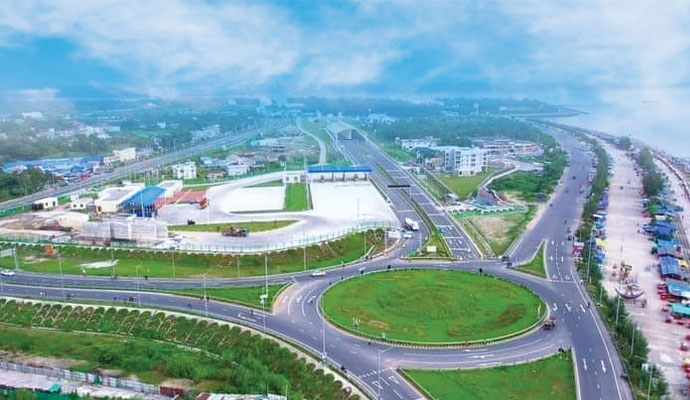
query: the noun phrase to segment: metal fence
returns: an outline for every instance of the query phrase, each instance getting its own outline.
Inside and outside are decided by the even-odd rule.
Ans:
[[[389,221],[369,221],[346,228],[320,235],[308,235],[293,237],[288,240],[262,243],[222,244],[184,243],[172,244],[168,242],[156,244],[150,243],[120,242],[113,242],[106,246],[98,244],[90,245],[82,242],[61,237],[60,240],[53,240],[44,236],[31,237],[27,236],[0,235],[0,242],[16,244],[49,244],[57,246],[72,246],[97,250],[109,249],[142,250],[168,252],[213,253],[228,253],[257,254],[299,248],[315,244],[336,240],[355,233],[378,229],[394,229],[398,228],[397,224]]]
[[[41,367],[32,366],[25,364],[4,361],[0,361],[0,369],[10,371],[39,375],[54,379],[62,379],[70,381],[86,383],[134,391],[146,394],[159,394],[160,390],[159,386],[140,382],[136,380],[105,376],[68,370],[59,368]]]

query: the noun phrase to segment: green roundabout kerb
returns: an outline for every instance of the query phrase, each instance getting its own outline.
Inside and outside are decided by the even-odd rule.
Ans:
[[[374,273],[349,279],[333,286],[324,293],[322,301],[322,310],[329,321],[342,328],[363,336],[386,339],[393,342],[434,344],[459,344],[501,339],[522,333],[536,326],[543,318],[547,310],[542,300],[528,288],[494,277],[459,271],[427,270],[403,270]]]

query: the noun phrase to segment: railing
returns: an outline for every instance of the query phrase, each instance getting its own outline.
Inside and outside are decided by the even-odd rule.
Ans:
[[[134,391],[146,394],[160,394],[160,389],[158,385],[147,384],[136,380],[119,378],[103,375],[73,371],[66,369],[46,367],[38,367],[25,364],[4,361],[0,361],[0,369],[43,376],[54,379],[62,379],[77,382],[82,382],[116,388]]]
[[[166,243],[160,244],[125,242],[113,242],[108,245],[95,244],[90,245],[83,242],[70,239],[64,240],[53,240],[43,236],[39,237],[0,235],[0,243],[25,244],[48,244],[56,246],[71,246],[95,249],[120,249],[160,251],[165,252],[170,251],[196,253],[228,253],[255,254],[271,252],[303,247],[315,244],[337,240],[351,234],[369,230],[382,229],[394,229],[398,228],[397,224],[389,221],[369,221],[346,228],[320,235],[295,237],[290,240],[272,242],[248,244],[208,244],[194,243],[174,244]]]

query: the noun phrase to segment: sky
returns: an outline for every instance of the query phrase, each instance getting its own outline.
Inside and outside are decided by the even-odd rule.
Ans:
[[[423,99],[437,95],[464,96],[478,95],[530,97],[557,104],[630,106],[622,121],[610,115],[599,123],[603,127],[637,135],[636,130],[667,130],[670,144],[690,135],[682,126],[690,101],[690,0],[566,1],[532,0],[474,1],[310,1],[132,0],[5,0],[0,5],[0,92],[10,96],[35,95],[42,90],[61,96],[100,94],[131,94],[161,97],[214,94],[261,95],[390,96]],[[653,113],[643,105],[660,104]],[[647,109],[638,117],[631,109]]]

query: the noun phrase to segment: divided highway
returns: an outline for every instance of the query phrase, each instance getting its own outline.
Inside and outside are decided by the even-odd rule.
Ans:
[[[328,271],[324,277],[314,278],[308,272],[270,277],[268,283],[287,282],[293,283],[278,299],[272,313],[251,312],[246,307],[152,292],[136,291],[136,280],[89,277],[64,277],[19,272],[14,277],[3,277],[2,294],[39,297],[42,291],[46,297],[59,298],[63,296],[62,284],[74,300],[96,300],[119,303],[129,295],[141,300],[142,305],[199,313],[263,329],[306,348],[321,356],[336,368],[343,367],[372,397],[390,400],[414,400],[424,397],[397,372],[398,367],[432,368],[472,368],[523,362],[556,353],[560,349],[573,348],[581,399],[632,399],[629,387],[621,377],[622,370],[619,357],[590,299],[581,287],[567,241],[568,227],[573,231],[580,214],[585,194],[579,194],[592,161],[576,139],[560,131],[552,131],[569,155],[571,163],[564,173],[563,181],[533,227],[520,238],[510,255],[514,261],[529,260],[543,241],[547,242],[546,253],[549,279],[544,279],[521,273],[496,260],[478,260],[476,253],[460,231],[405,171],[369,141],[341,141],[344,151],[354,162],[379,166],[371,177],[389,197],[399,217],[419,218],[401,189],[388,188],[389,175],[400,182],[409,182],[411,195],[444,233],[458,261],[410,262],[398,259],[406,249],[396,248],[384,256]],[[504,278],[530,288],[544,300],[552,316],[558,319],[556,330],[547,331],[539,328],[522,336],[495,344],[463,348],[415,348],[375,343],[342,331],[325,322],[317,306],[324,291],[342,279],[364,272],[392,268],[405,268],[411,266],[479,271]],[[151,279],[139,282],[145,288],[200,287],[200,279]],[[264,284],[264,277],[241,279],[212,279],[207,286],[252,285]],[[421,236],[428,235],[428,228],[420,226]],[[103,287],[96,290],[85,286]]]

